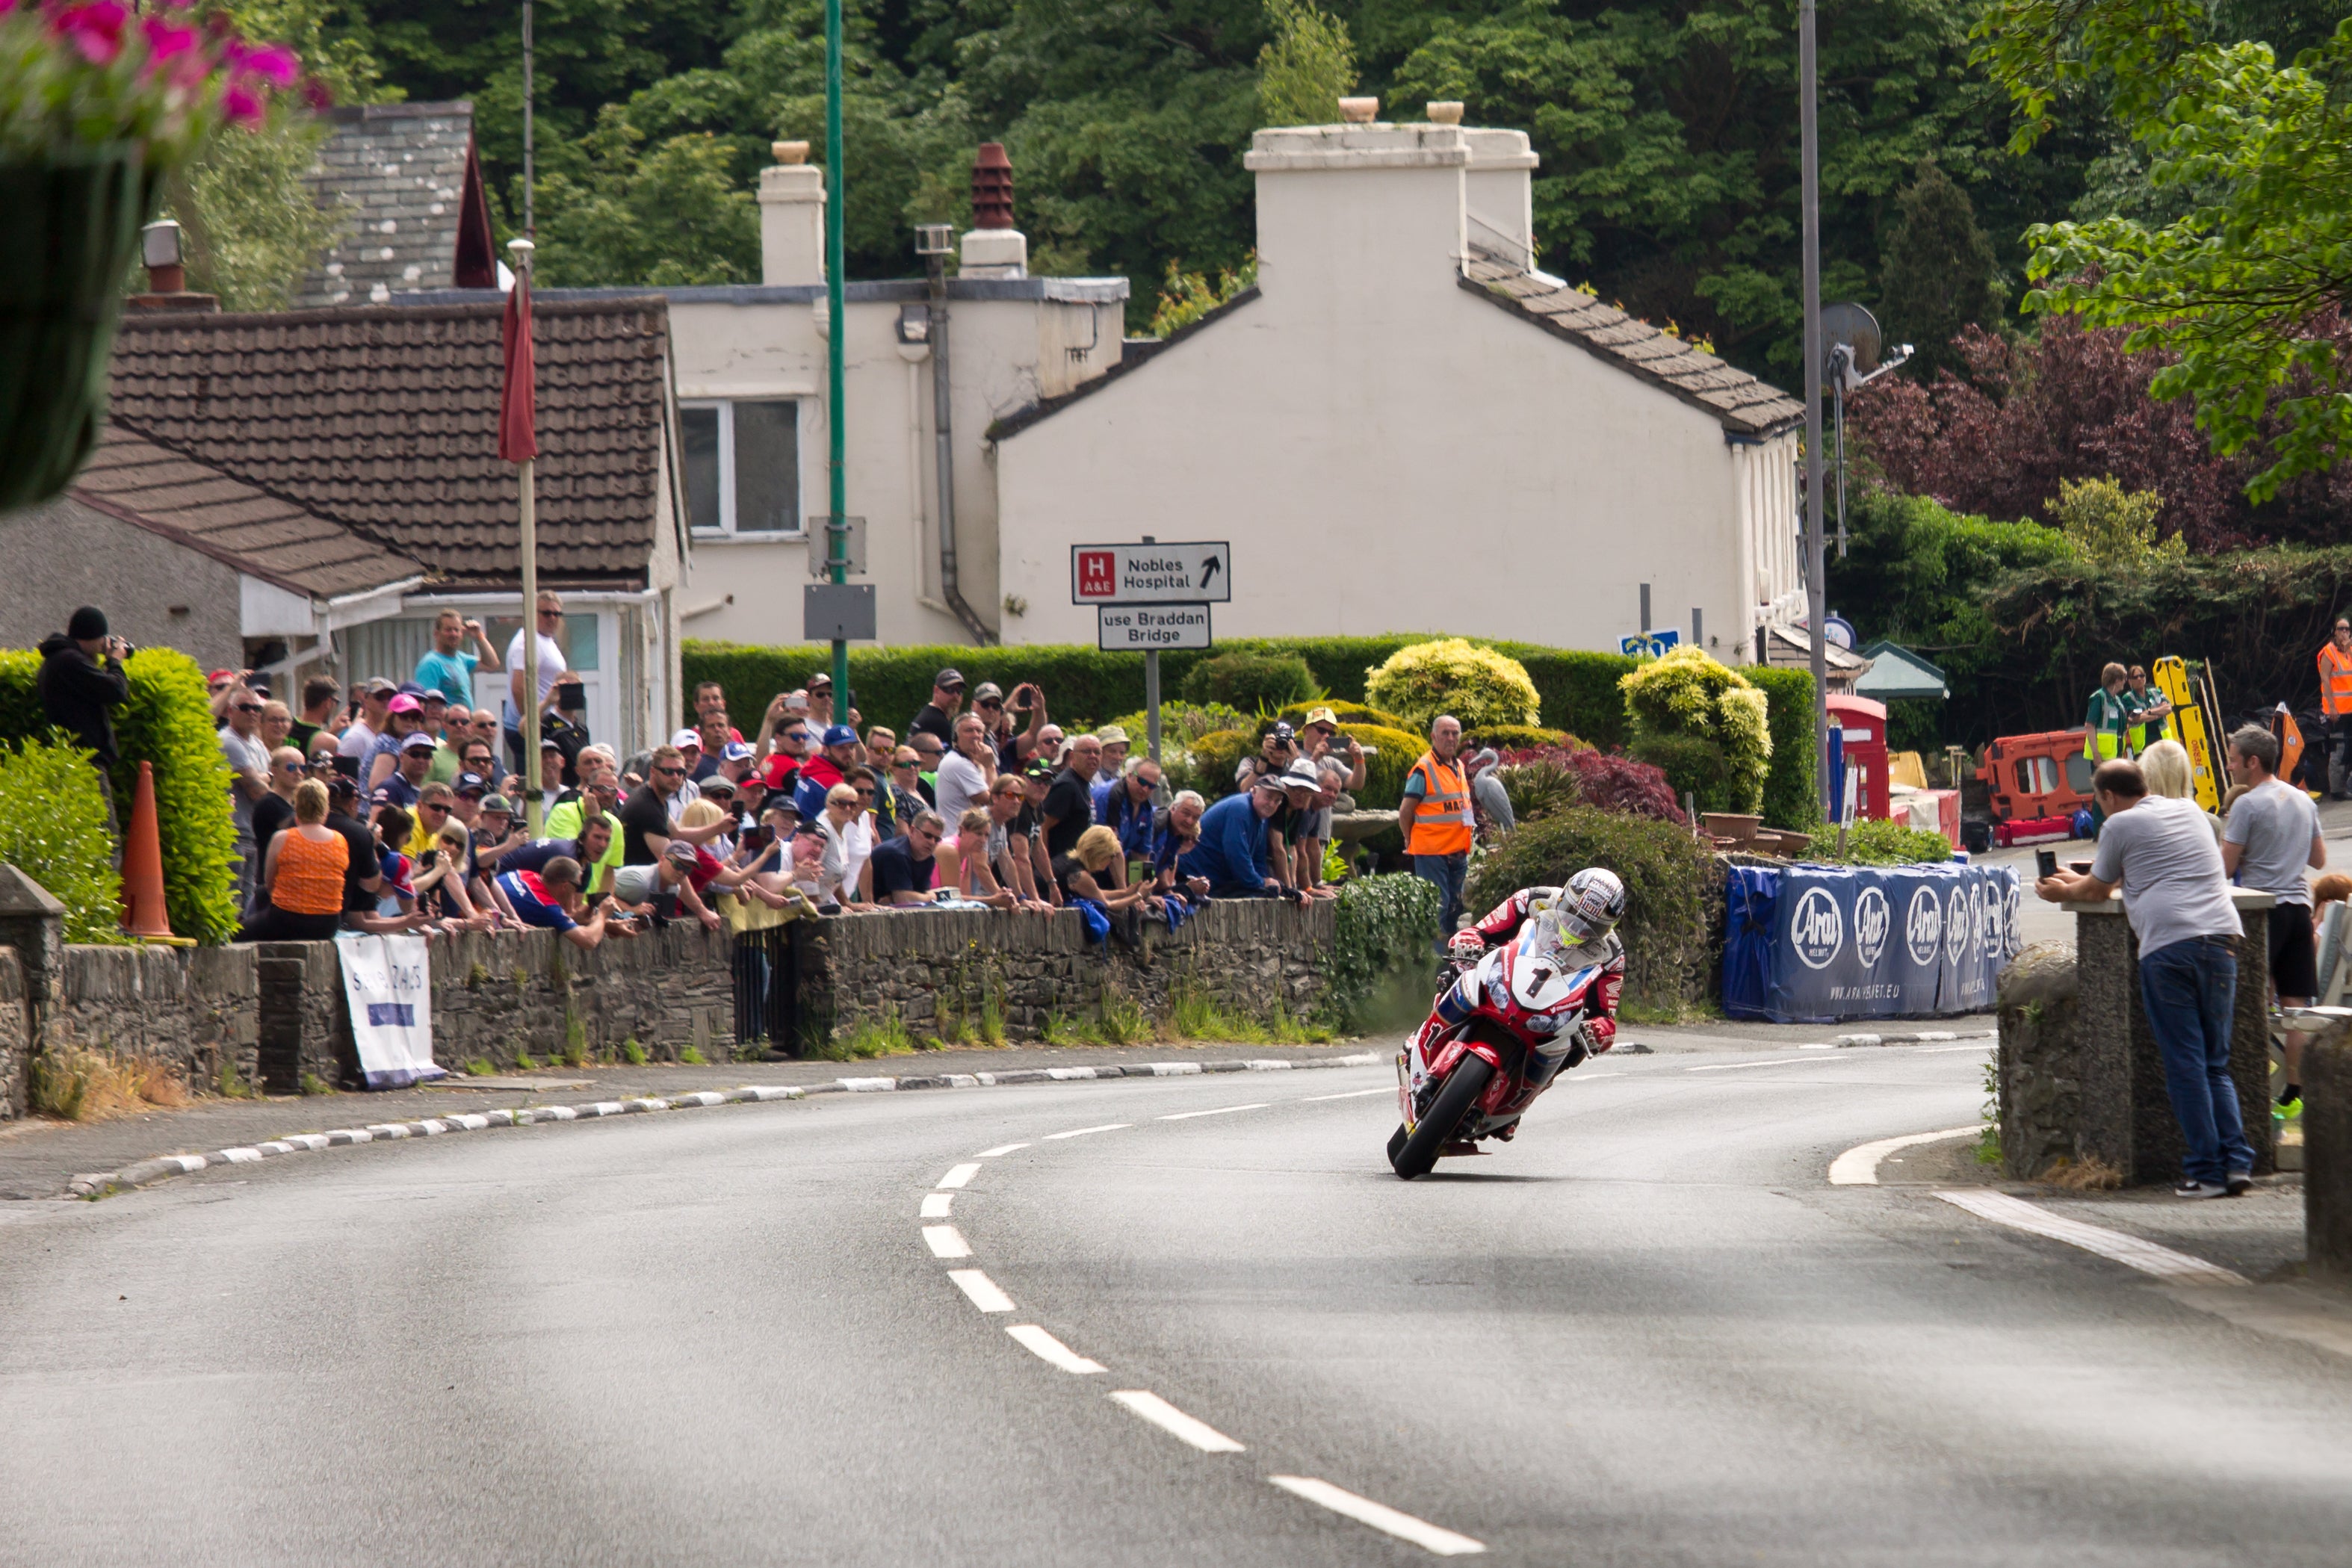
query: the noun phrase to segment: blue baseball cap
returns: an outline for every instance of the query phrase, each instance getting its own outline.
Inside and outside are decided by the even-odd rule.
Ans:
[[[856,733],[847,725],[836,724],[827,727],[824,732],[821,742],[824,747],[857,744]]]

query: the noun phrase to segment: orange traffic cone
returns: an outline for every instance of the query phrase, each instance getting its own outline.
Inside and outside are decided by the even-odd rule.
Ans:
[[[157,811],[151,762],[143,760],[139,764],[139,776],[123,861],[124,927],[135,936],[173,940],[166,910]]]

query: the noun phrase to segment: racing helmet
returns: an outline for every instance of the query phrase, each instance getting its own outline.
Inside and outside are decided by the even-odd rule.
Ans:
[[[1626,902],[1625,887],[1615,873],[1597,866],[1574,873],[1547,912],[1570,946],[1594,941],[1609,933],[1622,917]]]

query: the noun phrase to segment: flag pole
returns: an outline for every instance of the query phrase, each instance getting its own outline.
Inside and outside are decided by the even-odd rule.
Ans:
[[[523,700],[519,706],[523,745],[524,816],[530,836],[541,836],[544,814],[540,745],[539,654],[536,624],[535,494],[534,456],[524,455],[519,463],[521,610],[520,644],[523,653]],[[527,237],[509,241],[509,248],[515,260],[516,287],[528,300],[534,245]]]
[[[827,580],[837,586],[847,581],[848,552],[845,483],[845,245],[843,121],[843,0],[826,0],[826,20],[825,267],[828,309],[828,402],[827,406],[829,505],[826,548]],[[849,684],[846,640],[835,638],[831,649],[835,723],[845,723],[853,695]]]

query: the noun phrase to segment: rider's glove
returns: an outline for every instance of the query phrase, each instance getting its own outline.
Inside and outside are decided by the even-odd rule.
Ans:
[[[1475,928],[1457,931],[1451,938],[1448,945],[1449,956],[1457,960],[1467,961],[1475,960],[1483,956],[1486,946],[1484,938]]]
[[[1613,1046],[1617,1022],[1612,1018],[1598,1017],[1587,1019],[1584,1027],[1591,1053],[1596,1055],[1607,1052]]]

